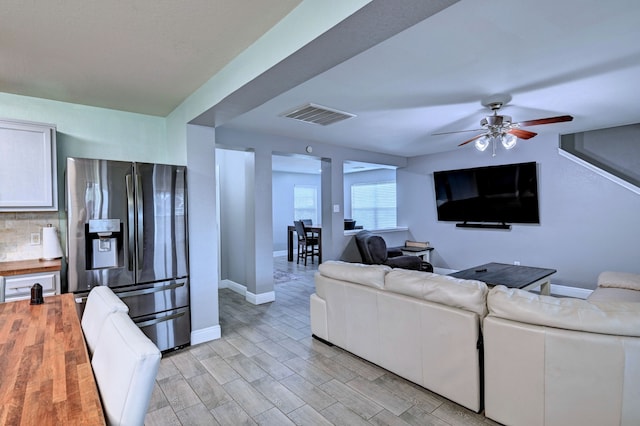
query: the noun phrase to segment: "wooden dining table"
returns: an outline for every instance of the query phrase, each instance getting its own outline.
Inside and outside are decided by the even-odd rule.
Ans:
[[[105,421],[100,399],[90,362],[87,349],[72,293],[44,297],[44,304],[31,305],[29,300],[0,303],[0,425],[104,425]]]

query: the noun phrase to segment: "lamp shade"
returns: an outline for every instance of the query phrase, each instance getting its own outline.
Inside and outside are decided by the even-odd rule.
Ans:
[[[484,135],[475,141],[475,145],[476,149],[480,151],[484,151],[488,147],[490,138],[486,135]]]
[[[43,247],[42,254],[42,258],[46,260],[50,260],[60,258],[62,257],[62,251],[56,228],[50,225],[46,227],[42,228],[42,243]]]
[[[515,135],[507,133],[507,134],[503,135],[501,139],[502,139],[502,145],[503,145],[505,149],[511,149],[516,146],[517,138]]]

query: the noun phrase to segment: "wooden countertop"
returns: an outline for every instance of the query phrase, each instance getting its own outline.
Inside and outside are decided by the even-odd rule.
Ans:
[[[49,260],[30,259],[32,260],[9,261],[5,262],[0,262],[0,276],[10,276],[44,272],[61,271],[61,259]]]
[[[0,303],[0,425],[105,425],[105,420],[75,304],[73,293],[46,297],[43,305],[30,305],[30,300]]]

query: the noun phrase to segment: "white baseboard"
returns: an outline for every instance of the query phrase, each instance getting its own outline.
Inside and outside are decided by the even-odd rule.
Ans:
[[[265,293],[255,294],[248,292],[246,286],[237,283],[231,280],[221,280],[219,284],[219,288],[227,288],[245,297],[246,300],[254,305],[258,305],[275,301],[275,292],[273,291]]]
[[[289,253],[288,252],[287,250],[282,250],[280,251],[274,251],[273,253],[273,257],[280,257],[285,256]]]
[[[218,339],[221,337],[221,329],[220,325],[216,325],[208,328],[197,330],[193,330],[190,335],[191,345],[194,345]]]
[[[245,296],[245,295],[247,291],[246,286],[242,285],[231,280],[224,279],[226,280],[221,280],[219,284],[219,288],[227,288],[243,296]]]
[[[248,302],[254,304],[252,305],[257,305],[261,304],[268,303],[275,301],[275,291],[265,293],[255,294],[247,292],[245,297]]]
[[[435,267],[434,265],[434,273],[441,275],[447,275],[456,272],[458,272],[458,270],[449,269],[445,268]]]
[[[550,291],[552,295],[585,299],[591,294],[593,290],[581,288],[559,285],[555,284],[551,284],[551,288]]]

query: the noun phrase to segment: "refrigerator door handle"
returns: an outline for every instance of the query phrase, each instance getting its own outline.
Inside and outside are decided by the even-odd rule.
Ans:
[[[155,287],[143,289],[121,292],[117,293],[118,296],[123,299],[129,297],[131,297],[143,295],[156,293],[177,288],[184,286],[186,282],[185,281],[179,282],[159,287]]]
[[[132,271],[134,267],[133,263],[134,257],[135,248],[134,244],[135,238],[135,228],[134,207],[133,188],[132,175],[127,173],[126,178],[126,188],[127,206],[128,218],[127,223],[128,245],[128,270]]]
[[[140,328],[141,328],[160,323],[175,319],[185,315],[185,312],[180,312],[178,313],[169,315],[162,317],[149,320],[146,321],[136,322],[136,325]]]
[[[135,190],[136,202],[137,224],[137,240],[138,244],[137,259],[137,269],[141,271],[143,266],[144,252],[144,238],[143,197],[143,191],[142,180],[141,175],[136,173],[136,185]]]

